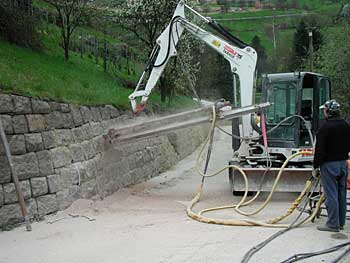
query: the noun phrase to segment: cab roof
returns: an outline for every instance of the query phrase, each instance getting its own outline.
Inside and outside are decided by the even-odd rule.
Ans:
[[[267,74],[266,77],[268,78],[269,82],[284,81],[289,81],[296,80],[301,77],[302,78],[307,75],[317,76],[319,77],[323,77],[327,78],[326,76],[318,73],[310,72],[289,72],[287,73],[279,73]]]

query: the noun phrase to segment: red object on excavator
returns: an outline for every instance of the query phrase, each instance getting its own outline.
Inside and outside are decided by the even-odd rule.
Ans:
[[[135,116],[139,116],[141,112],[143,112],[146,107],[146,104],[139,104],[138,106],[137,104],[136,110],[137,111],[132,114]]]

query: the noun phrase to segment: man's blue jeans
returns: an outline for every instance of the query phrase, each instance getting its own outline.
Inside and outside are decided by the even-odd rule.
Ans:
[[[341,161],[337,161],[327,162],[321,165],[320,169],[321,171],[321,182],[323,186],[326,200],[325,203],[327,209],[328,219],[326,225],[331,228],[337,229],[341,226],[345,226],[346,214],[346,196],[347,192],[346,188],[347,172],[346,160]]]

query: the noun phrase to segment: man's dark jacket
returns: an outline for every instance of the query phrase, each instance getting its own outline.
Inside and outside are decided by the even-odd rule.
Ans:
[[[338,118],[330,118],[321,126],[317,134],[316,139],[316,145],[313,165],[315,169],[321,165],[326,162],[333,161],[346,160],[349,158],[350,146],[350,126],[344,119]]]

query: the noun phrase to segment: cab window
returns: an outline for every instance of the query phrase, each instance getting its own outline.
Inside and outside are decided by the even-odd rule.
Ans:
[[[283,120],[287,117],[296,114],[296,82],[279,82],[277,83],[270,83],[268,87],[267,94],[267,100],[273,104],[267,109],[267,124],[277,124]],[[283,124],[292,124],[294,120],[292,118]]]

